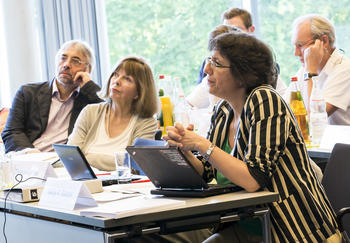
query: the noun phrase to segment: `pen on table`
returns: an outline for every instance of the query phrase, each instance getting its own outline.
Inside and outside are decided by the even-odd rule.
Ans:
[[[51,165],[53,165],[60,161],[60,159],[57,159],[57,160],[51,163]]]
[[[133,181],[130,183],[139,183],[150,182],[150,180],[148,179],[144,179],[146,180],[139,180]]]
[[[107,173],[101,173],[95,175],[97,176],[107,175],[111,175],[111,173],[110,172],[105,172]]]

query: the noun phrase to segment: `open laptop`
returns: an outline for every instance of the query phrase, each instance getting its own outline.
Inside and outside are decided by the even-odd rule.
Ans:
[[[96,176],[96,175],[89,164],[86,158],[78,146],[69,145],[63,144],[53,144],[53,148],[64,165],[72,179],[73,180],[87,180],[99,178],[102,182],[103,187],[104,186],[121,183],[126,181],[118,181],[117,175],[102,175]]]
[[[204,197],[231,192],[235,191],[242,190],[240,187],[232,184],[225,185],[207,184],[183,154],[177,147],[169,146],[128,146],[126,149],[134,160],[149,178],[156,188],[150,193],[161,195],[179,197]]]
[[[134,144],[132,145],[137,146],[165,146],[166,142],[163,140],[154,140],[142,138],[136,138]],[[143,171],[133,159],[130,155],[130,157],[131,167],[133,171],[134,174],[144,176],[146,175]]]

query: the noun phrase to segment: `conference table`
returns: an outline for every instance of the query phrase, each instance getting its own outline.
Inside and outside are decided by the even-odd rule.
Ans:
[[[271,242],[270,218],[270,214],[266,204],[273,202],[278,200],[278,193],[263,191],[249,193],[245,191],[240,191],[204,198],[177,198],[185,201],[185,204],[175,208],[158,210],[156,209],[144,213],[140,213],[122,218],[113,218],[91,217],[81,216],[79,210],[62,210],[51,208],[40,207],[37,202],[27,203],[19,203],[11,201],[6,201],[6,216],[4,213],[4,200],[0,199],[0,225],[3,230],[4,218],[6,217],[5,231],[0,234],[0,242],[5,242],[3,234],[5,234],[9,243],[16,242],[32,242],[39,243],[48,242],[52,243],[71,242],[97,243],[99,242],[108,243],[117,242],[118,239],[145,234],[159,233],[162,234],[181,232],[191,229],[196,229],[212,227],[219,224],[238,220],[248,217],[260,217],[262,220],[264,242]],[[138,183],[133,187],[153,187],[152,183]],[[116,185],[123,189],[129,185],[123,185]]]

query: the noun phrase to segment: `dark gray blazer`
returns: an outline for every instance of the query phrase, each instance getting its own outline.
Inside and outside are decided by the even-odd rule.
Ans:
[[[5,146],[6,152],[13,151],[18,151],[27,148],[33,148],[33,142],[42,135],[46,128],[48,121],[52,95],[52,85],[53,81],[49,82],[32,83],[21,86],[17,92],[13,101],[5,127],[1,135]],[[69,124],[68,133],[69,135],[72,131],[76,120],[81,110],[87,105],[93,103],[98,103],[102,101],[96,94],[101,88],[91,80],[80,89],[78,96],[74,99],[74,103]]]

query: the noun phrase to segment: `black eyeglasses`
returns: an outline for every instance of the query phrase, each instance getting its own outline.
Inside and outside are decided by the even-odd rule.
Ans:
[[[213,59],[212,57],[207,57],[206,59],[207,63],[210,63],[211,64],[211,68],[215,69],[216,68],[231,68],[231,66],[226,66],[221,64],[214,60]]]
[[[70,59],[70,63],[74,66],[78,67],[84,64],[85,64],[85,65],[89,63],[85,62],[82,61],[78,58],[73,57],[73,58]],[[62,56],[59,56],[59,62],[62,63],[67,61],[68,59],[68,57],[64,55],[60,55]]]

